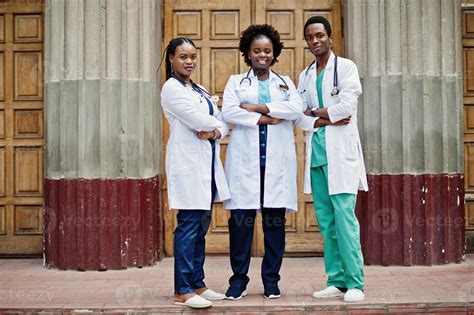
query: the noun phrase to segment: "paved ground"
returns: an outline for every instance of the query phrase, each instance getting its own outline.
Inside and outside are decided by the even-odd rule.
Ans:
[[[317,300],[311,297],[312,292],[325,286],[323,258],[284,258],[280,286],[282,293],[282,298],[275,300],[264,300],[263,289],[260,278],[261,258],[253,258],[250,273],[251,281],[248,288],[249,295],[239,301],[220,301],[214,303],[214,307],[203,312],[234,314],[272,313],[291,314],[330,313],[337,314],[422,313],[426,312],[444,314],[449,313],[474,314],[474,254],[470,254],[462,264],[454,264],[430,267],[394,267],[366,266],[366,301],[359,303],[348,304],[337,298],[326,300]],[[119,313],[126,312],[183,313],[191,310],[172,304],[173,284],[173,258],[167,258],[153,267],[117,271],[95,272],[62,271],[45,269],[40,259],[8,259],[0,260],[0,313],[13,312],[75,312],[98,311]],[[230,274],[228,257],[208,257],[205,264],[207,285],[214,290],[224,292],[227,287],[227,280]]]

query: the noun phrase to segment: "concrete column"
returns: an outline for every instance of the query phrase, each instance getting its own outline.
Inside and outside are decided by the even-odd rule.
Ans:
[[[153,264],[161,255],[159,188],[158,175],[161,169],[161,117],[157,100],[159,93],[156,73],[161,50],[161,2],[153,0],[46,0],[45,25],[45,65],[46,125],[45,172],[46,176],[45,245],[46,265],[66,269],[114,269]]]
[[[366,261],[371,264],[438,264],[461,261],[464,254],[463,107],[462,99],[461,10],[460,1],[426,0],[353,0],[345,2],[345,22],[346,55],[358,65],[363,84],[363,94],[359,101],[359,122],[371,192],[359,196],[358,213],[361,220],[363,248]]]

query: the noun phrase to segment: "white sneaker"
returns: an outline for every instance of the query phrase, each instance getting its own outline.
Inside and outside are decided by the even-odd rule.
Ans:
[[[347,302],[359,302],[364,300],[365,299],[365,295],[363,291],[359,289],[357,289],[353,288],[355,289],[350,289],[345,293],[344,297],[344,301]]]
[[[226,299],[226,298],[225,294],[219,293],[216,292],[210,289],[207,289],[207,290],[201,293],[200,296],[201,297],[207,300],[222,300]]]
[[[340,297],[344,295],[342,291],[340,291],[337,287],[333,286],[330,286],[322,290],[314,292],[312,296],[315,298],[323,298]]]
[[[243,297],[247,296],[247,292],[245,289],[241,294],[240,296],[236,297],[230,296],[226,296],[226,299],[231,300],[238,300],[242,298]]]
[[[182,305],[187,306],[193,308],[205,308],[210,307],[212,306],[212,302],[199,296],[200,295],[195,295],[193,296],[185,301],[186,302],[181,302],[175,301],[174,304],[178,305]]]

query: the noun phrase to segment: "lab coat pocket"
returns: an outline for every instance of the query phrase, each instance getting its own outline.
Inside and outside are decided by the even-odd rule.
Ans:
[[[276,84],[278,85],[271,86],[271,90],[270,92],[272,100],[271,98],[272,103],[273,102],[282,101],[288,101],[289,99],[289,90],[284,88],[279,85],[281,84]]]
[[[341,151],[341,155],[342,159],[349,161],[354,161],[358,159],[359,155],[359,150],[357,142],[353,140],[353,137],[345,137],[343,141]]]
[[[237,88],[236,93],[240,101],[240,103],[251,103],[250,100],[250,87],[242,87],[238,89]]]
[[[337,104],[339,101],[340,100],[339,95],[337,95],[333,96],[329,94],[327,101],[327,106],[324,107],[327,107]]]
[[[170,164],[170,174],[188,173],[193,171],[194,161],[199,158],[199,146],[194,143],[182,143],[180,144],[176,144],[171,147]]]
[[[299,92],[299,94],[303,104],[303,111],[304,111],[309,108],[312,108],[312,101],[311,103],[308,91],[304,90],[304,91]]]
[[[305,88],[304,90],[299,90],[298,93],[299,93],[301,98],[303,102],[307,102],[308,100],[308,92]]]

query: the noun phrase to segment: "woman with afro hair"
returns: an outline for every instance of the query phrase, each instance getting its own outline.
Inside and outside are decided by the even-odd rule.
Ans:
[[[290,78],[276,73],[270,69],[277,61],[283,47],[279,33],[271,25],[250,25],[241,35],[239,47],[245,62],[251,68],[243,73],[231,76],[224,90],[222,116],[225,121],[234,125],[227,149],[225,169],[232,198],[224,202],[224,207],[230,211],[229,226],[230,250],[230,258],[233,274],[229,281],[229,287],[226,293],[228,299],[239,299],[246,295],[246,288],[249,281],[247,274],[249,269],[254,226],[256,213],[261,211],[264,237],[264,255],[261,270],[265,298],[280,298],[278,283],[280,279],[279,273],[285,248],[285,212],[297,210],[296,158],[293,127],[293,121],[302,115],[303,107],[299,94]]]

